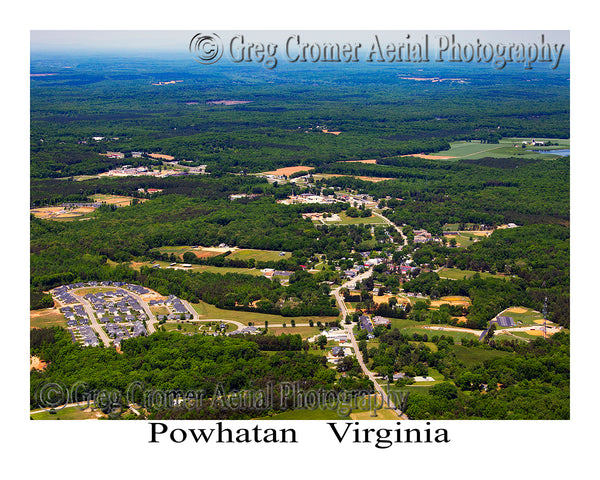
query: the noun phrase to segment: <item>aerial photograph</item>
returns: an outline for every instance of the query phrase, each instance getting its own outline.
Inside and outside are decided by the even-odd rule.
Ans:
[[[570,31],[157,31],[30,30],[29,306],[29,420],[149,420],[271,421],[314,420],[342,422],[334,433],[340,439],[347,422],[380,420],[396,422],[462,420],[567,420],[571,419],[570,290]]]

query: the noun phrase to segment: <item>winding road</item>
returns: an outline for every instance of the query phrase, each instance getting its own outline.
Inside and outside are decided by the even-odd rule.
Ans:
[[[353,332],[354,323],[346,324],[345,322],[348,312],[345,302],[340,293],[341,289],[370,277],[374,270],[371,268],[359,275],[343,284],[331,292],[335,297],[342,314],[342,322],[345,330],[350,340],[358,362],[364,374],[373,382],[375,390],[381,396],[383,408],[389,408],[397,414],[400,419],[408,420],[408,417],[398,408],[394,404],[390,399],[387,394],[378,382],[373,373],[367,367],[364,361]]]

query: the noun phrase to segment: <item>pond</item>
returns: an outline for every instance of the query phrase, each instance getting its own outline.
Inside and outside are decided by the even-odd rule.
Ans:
[[[536,153],[547,154],[552,154],[561,156],[565,157],[566,156],[570,156],[570,149],[559,149],[555,150],[535,150]]]

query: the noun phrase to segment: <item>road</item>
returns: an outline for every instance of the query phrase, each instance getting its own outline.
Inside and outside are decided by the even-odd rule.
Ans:
[[[371,268],[359,275],[343,284],[331,292],[335,297],[342,315],[342,323],[347,334],[350,340],[358,362],[364,374],[373,382],[375,390],[381,397],[384,408],[390,407],[401,419],[407,420],[408,418],[402,411],[397,408],[389,398],[387,394],[377,381],[374,374],[369,370],[364,362],[355,337],[353,331],[354,323],[346,324],[345,322],[348,311],[340,292],[341,288],[346,288],[356,282],[364,280],[372,275],[373,269]]]
[[[401,246],[400,245],[399,250],[408,244],[407,239],[407,237],[403,234],[402,229],[402,228],[396,225],[391,221],[381,214],[372,211],[372,214],[382,219],[387,224],[394,227],[401,237],[403,242]]]
[[[96,332],[106,347],[110,346],[110,340],[107,334],[96,320],[95,314],[93,309],[88,301],[82,297],[72,292],[73,296],[82,304],[85,311],[89,319],[91,328]]]
[[[134,298],[141,306],[148,317],[148,321],[146,322],[147,332],[149,334],[156,332],[155,323],[157,323],[156,317],[151,311],[146,301],[144,300],[138,295],[134,293],[127,289],[128,294]]]

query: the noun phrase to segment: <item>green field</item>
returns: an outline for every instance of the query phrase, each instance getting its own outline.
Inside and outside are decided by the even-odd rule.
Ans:
[[[498,144],[487,144],[476,141],[466,142],[467,141],[451,142],[451,150],[446,150],[435,153],[431,155],[448,156],[455,157],[456,160],[464,158],[471,159],[478,159],[488,157],[503,158],[516,156],[521,157],[539,159],[543,159],[556,158],[547,154],[540,154],[529,150],[531,149],[544,150],[570,148],[570,139],[536,139],[539,140],[551,140],[560,145],[549,147],[532,147],[528,145],[525,149],[521,147],[522,140],[531,141],[531,138],[502,138]],[[519,147],[513,147],[515,143]]]
[[[268,329],[268,333],[272,334],[277,336],[283,334],[299,334],[303,339],[311,337],[319,333],[319,329],[316,327],[305,326],[305,327],[298,326],[298,327],[290,327],[290,321],[288,321],[286,328],[280,327],[272,327],[269,325]]]
[[[286,317],[279,315],[266,314],[253,312],[220,309],[204,302],[201,302],[193,305],[198,314],[208,319],[215,319],[234,320],[247,325],[251,321],[254,326],[263,327],[265,321],[269,321],[269,325],[276,324],[281,324],[285,323],[289,325],[293,318],[297,324],[309,323],[310,320],[313,320],[315,324],[320,320],[322,323],[335,321],[339,317],[320,317],[314,316]]]
[[[192,267],[186,268],[183,270],[195,272],[206,272],[222,274],[233,273],[237,273],[256,276],[261,276],[262,274],[260,270],[256,269],[243,268],[225,267],[219,267],[203,265],[197,265],[193,264]],[[152,265],[158,264],[162,269],[170,268],[170,262],[158,261],[146,262],[131,266],[138,271],[142,265],[149,267]]]
[[[430,338],[434,336],[439,336],[452,337],[456,343],[458,341],[467,340],[478,339],[478,335],[472,333],[455,331],[443,330],[431,330],[420,327],[409,327],[400,329],[401,333],[408,334],[412,334],[416,333],[421,335],[426,334]]]
[[[379,420],[398,420],[398,418],[392,411],[384,409],[376,409],[381,406],[380,401],[369,401],[369,397],[364,396],[352,403],[346,403],[341,401],[339,408],[332,408],[300,409],[291,410],[270,416],[261,417],[258,419],[279,420]],[[374,407],[378,416],[372,416]],[[344,407],[349,408],[350,412],[344,409]]]
[[[82,420],[99,419],[98,415],[99,413],[101,418],[106,416],[97,410],[91,411],[86,411],[76,406],[74,407],[66,407],[55,412],[57,413],[52,414],[47,411],[30,415],[32,420]]]
[[[253,259],[257,261],[265,262],[274,261],[291,258],[292,255],[291,252],[285,252],[284,255],[280,255],[280,251],[259,250],[253,249],[244,249],[240,250],[237,250],[227,257],[234,260],[246,260]]]
[[[536,325],[535,320],[543,320],[543,316],[541,313],[529,308],[523,307],[515,307],[518,308],[524,309],[527,311],[522,313],[517,313],[508,309],[499,314],[499,315],[512,317],[517,325],[517,326]],[[548,322],[548,325],[555,325],[550,322]],[[527,336],[530,338],[532,336]]]
[[[457,280],[469,279],[470,278],[477,273],[484,279],[489,278],[506,278],[506,276],[498,274],[492,274],[488,272],[479,272],[468,270],[463,270],[456,268],[442,268],[438,273],[439,277],[448,279]]]
[[[491,359],[509,355],[513,353],[497,350],[490,350],[482,348],[472,348],[460,345],[451,345],[451,349],[455,354],[457,359],[464,363],[468,368],[472,368],[486,361]]]
[[[338,214],[342,220],[339,222],[331,222],[338,225],[359,224],[369,224],[382,225],[386,222],[379,217],[373,215],[370,217],[364,217],[366,218],[358,217],[356,218],[347,216],[345,212],[341,212]]]

